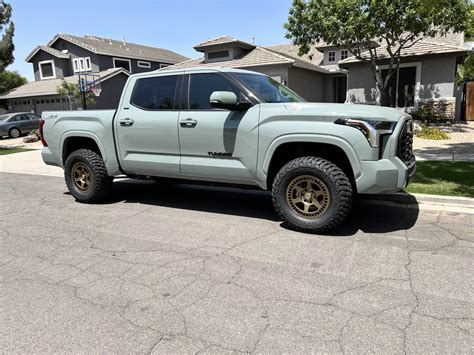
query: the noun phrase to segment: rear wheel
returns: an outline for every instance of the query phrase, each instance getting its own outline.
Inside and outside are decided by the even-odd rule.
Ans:
[[[11,128],[9,131],[9,137],[12,138],[16,138],[20,137],[21,133],[20,129],[16,128]]]
[[[352,202],[352,188],[349,180],[342,170],[330,161],[321,158],[311,157],[303,157],[292,160],[281,169],[275,178],[272,189],[272,196],[274,207],[282,219],[294,229],[306,232],[319,233],[326,233],[338,226],[349,214]]]
[[[102,158],[96,152],[86,149],[80,149],[71,153],[68,157],[65,164],[65,180],[70,193],[75,197],[77,201],[85,203],[96,203],[104,201],[109,195],[112,187],[113,177],[108,176],[106,168]]]

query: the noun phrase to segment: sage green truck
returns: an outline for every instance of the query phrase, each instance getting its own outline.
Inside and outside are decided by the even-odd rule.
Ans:
[[[110,194],[114,177],[125,175],[132,178],[149,178],[161,182],[167,178],[240,185],[271,191],[273,203],[277,213],[286,224],[297,230],[324,234],[340,224],[349,215],[354,194],[391,194],[406,187],[417,169],[412,151],[413,124],[410,116],[395,109],[363,105],[316,103],[307,102],[289,89],[265,75],[250,71],[222,68],[202,68],[172,69],[131,75],[124,88],[117,110],[97,110],[44,112],[41,119],[42,156],[45,163],[64,168],[67,187],[78,202],[95,203],[105,201]]]

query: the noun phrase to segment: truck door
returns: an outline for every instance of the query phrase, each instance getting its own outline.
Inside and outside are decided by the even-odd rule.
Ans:
[[[214,73],[197,73],[184,76],[183,84],[183,95],[182,100],[184,107],[180,112],[179,121],[179,137],[181,153],[181,174],[206,180],[215,180],[239,183],[247,183],[255,180],[255,175],[257,152],[259,106],[255,106],[245,111],[235,111],[212,108],[210,104],[210,96],[215,91],[232,91],[240,98],[246,98],[243,90],[228,77],[218,72]]]
[[[178,118],[179,112],[175,106],[175,99],[180,75],[159,75],[154,74],[130,79],[125,89],[114,121],[118,153],[122,168],[126,173],[155,176],[175,176],[179,174],[179,163]]]

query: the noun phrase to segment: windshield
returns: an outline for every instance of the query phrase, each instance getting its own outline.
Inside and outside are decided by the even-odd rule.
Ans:
[[[0,122],[4,121],[11,116],[9,115],[0,115]]]
[[[235,76],[239,78],[247,86],[266,102],[269,103],[294,102],[305,102],[305,100],[289,89],[283,85],[274,80],[269,77],[263,75],[243,73],[235,73]]]

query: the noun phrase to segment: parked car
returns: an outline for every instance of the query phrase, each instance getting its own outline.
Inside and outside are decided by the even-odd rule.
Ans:
[[[416,167],[412,147],[412,117],[395,109],[371,106],[317,103],[308,103],[291,90],[265,75],[249,71],[226,68],[195,68],[183,70],[173,69],[133,75],[128,79],[117,110],[70,111],[44,112],[40,126],[43,147],[42,156],[46,163],[64,168],[66,184],[78,202],[94,203],[105,199],[110,192],[114,176],[123,174],[133,177],[159,177],[246,185],[271,191],[274,207],[283,220],[295,229],[311,232],[327,232],[343,221],[349,215],[353,193],[378,194],[394,193],[406,187],[413,175]]]
[[[0,137],[7,136],[7,135],[11,138],[17,138],[24,134],[31,132],[32,130],[39,129],[40,117],[39,115],[27,112],[22,112],[20,113],[15,113],[0,115]]]

